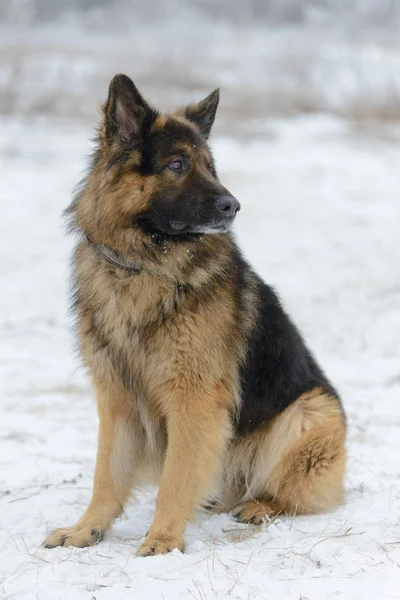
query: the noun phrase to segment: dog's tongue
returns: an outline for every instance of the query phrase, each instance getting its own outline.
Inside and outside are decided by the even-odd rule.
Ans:
[[[183,230],[186,226],[186,224],[182,222],[174,221],[170,221],[170,226],[173,230],[178,231]]]

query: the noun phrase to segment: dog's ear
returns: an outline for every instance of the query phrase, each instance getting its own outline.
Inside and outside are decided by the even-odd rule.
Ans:
[[[203,100],[196,104],[192,104],[184,108],[184,113],[187,118],[198,126],[202,134],[206,139],[209,137],[212,125],[213,125],[219,101],[219,88],[217,88]]]
[[[110,84],[108,98],[104,106],[104,119],[102,131],[105,138],[109,140],[116,138],[122,142],[128,144],[140,139],[144,120],[147,112],[151,110],[149,106],[144,99],[130,78],[122,74],[115,75]]]

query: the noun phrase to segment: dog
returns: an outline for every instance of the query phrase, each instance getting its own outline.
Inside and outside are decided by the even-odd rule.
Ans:
[[[165,115],[150,107],[129,77],[117,74],[111,82],[89,171],[67,211],[72,229],[79,235],[73,259],[74,303],[80,352],[96,392],[99,417],[99,439],[92,500],[80,520],[72,527],[54,530],[44,542],[46,547],[71,546],[83,547],[96,544],[123,510],[133,488],[145,480],[160,483],[154,520],[138,552],[139,556],[163,554],[183,547],[184,528],[196,509],[205,505],[214,512],[230,511],[243,523],[260,524],[267,516],[308,514],[331,510],[344,500],[344,487],[346,419],[339,396],[316,361],[273,290],[258,277],[244,259],[230,230],[241,205],[219,180],[208,141],[219,101],[219,89],[200,101]]]

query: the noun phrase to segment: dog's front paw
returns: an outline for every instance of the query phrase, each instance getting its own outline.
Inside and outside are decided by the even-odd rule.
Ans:
[[[52,532],[44,541],[44,546],[47,548],[53,548],[59,546],[75,546],[81,548],[95,545],[101,540],[103,533],[100,529],[94,527],[80,526],[79,524],[73,527],[57,529]]]
[[[179,549],[181,551],[183,548],[183,542],[181,538],[160,534],[156,534],[152,535],[148,535],[143,544],[139,548],[136,554],[142,557],[168,553],[175,549]]]

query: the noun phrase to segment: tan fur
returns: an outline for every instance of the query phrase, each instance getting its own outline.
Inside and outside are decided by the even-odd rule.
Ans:
[[[86,513],[74,528],[56,531],[45,540],[48,546],[63,544],[87,545],[93,542],[92,530],[96,530],[95,541],[120,512],[133,480],[146,474],[156,480],[163,469],[155,519],[140,554],[157,553],[182,546],[182,535],[185,524],[202,498],[216,487],[214,478],[221,470],[220,461],[232,433],[230,413],[237,402],[236,346],[233,342],[235,337],[231,324],[235,317],[235,309],[229,290],[221,290],[215,301],[195,310],[190,305],[184,310],[176,312],[175,282],[166,280],[161,284],[148,272],[137,278],[127,277],[123,270],[116,276],[86,243],[77,248],[78,276],[85,290],[94,287],[101,310],[94,314],[83,308],[79,318],[81,352],[92,373],[97,388],[100,419],[100,440],[93,499]],[[121,349],[130,357],[129,366],[134,384],[132,393],[119,391],[121,387],[118,376],[92,332],[95,327],[103,329],[105,339]],[[194,278],[192,273],[189,279],[194,287],[213,274],[199,269]],[[160,301],[169,319],[168,326],[160,327]],[[104,503],[104,487],[115,500]],[[146,333],[140,345],[136,339],[146,325]],[[107,451],[101,450],[107,444]]]
[[[253,512],[254,502],[273,504],[273,513],[282,512],[291,514],[322,512],[330,509],[341,503],[344,497],[343,476],[345,465],[345,425],[342,410],[337,399],[330,396],[318,389],[303,395],[270,423],[244,439],[236,441],[229,450],[226,462],[221,497],[221,505],[226,510],[234,508],[235,504],[243,505],[249,503],[243,510],[235,510],[243,520],[249,520],[244,516]],[[261,510],[259,505],[257,512]]]
[[[154,191],[161,194],[171,186],[173,172],[165,168],[158,174],[140,175],[138,151],[134,150],[122,161],[117,141],[106,139],[105,125],[100,128],[99,148],[78,202],[73,205],[75,228],[86,233],[76,247],[74,260],[77,294],[76,311],[81,355],[95,385],[100,422],[98,454],[92,499],[85,513],[74,527],[54,531],[45,541],[46,546],[69,545],[85,546],[96,543],[122,511],[132,488],[144,480],[160,481],[156,512],[148,535],[139,551],[139,555],[157,554],[183,547],[183,530],[195,509],[207,498],[219,498],[218,510],[236,509],[239,518],[256,523],[265,512],[314,512],[331,508],[343,498],[344,441],[345,429],[339,401],[318,389],[302,396],[271,422],[242,438],[235,437],[235,418],[240,409],[240,366],[246,356],[249,335],[256,323],[259,306],[255,275],[248,269],[239,284],[244,287],[239,310],[235,293],[238,282],[231,260],[233,239],[224,233],[203,236],[197,241],[175,243],[166,237],[159,244],[133,224],[133,217],[146,209]],[[209,169],[210,156],[204,144],[187,146],[193,167],[193,177],[216,181]],[[135,275],[104,260],[96,244],[106,244],[139,266]],[[180,110],[173,118],[191,129],[195,127]],[[152,127],[162,130],[169,123],[166,116],[158,116]],[[221,195],[227,191],[218,183]]]
[[[158,497],[155,518],[145,541],[139,551],[139,556],[169,551],[176,547],[182,549],[182,537],[186,521],[190,519],[196,506],[207,491],[212,491],[213,477],[220,469],[220,461],[224,447],[231,434],[230,420],[226,409],[230,402],[230,395],[221,384],[207,390],[192,389],[186,382],[173,380],[170,385],[170,394],[166,395],[169,405],[167,409],[169,413],[167,423],[170,439],[168,446]]]
[[[164,129],[167,121],[167,116],[163,114],[159,114],[156,119],[153,126],[154,129],[160,129],[160,130]]]
[[[99,416],[99,431],[98,450],[92,500],[87,509],[79,521],[74,527],[55,530],[45,541],[48,547],[60,545],[71,545],[82,547],[95,544],[100,540],[102,534],[111,524],[115,517],[120,515],[128,497],[132,486],[133,447],[134,447],[129,425],[131,416],[131,411],[123,393],[115,387],[112,393],[112,401],[110,401],[110,393],[104,385],[97,384],[97,401]]]
[[[232,511],[234,516],[240,521],[244,523],[250,523],[254,525],[259,525],[266,521],[267,517],[271,518],[279,515],[282,511],[281,506],[277,503],[267,500],[250,500],[243,505],[239,505]]]

